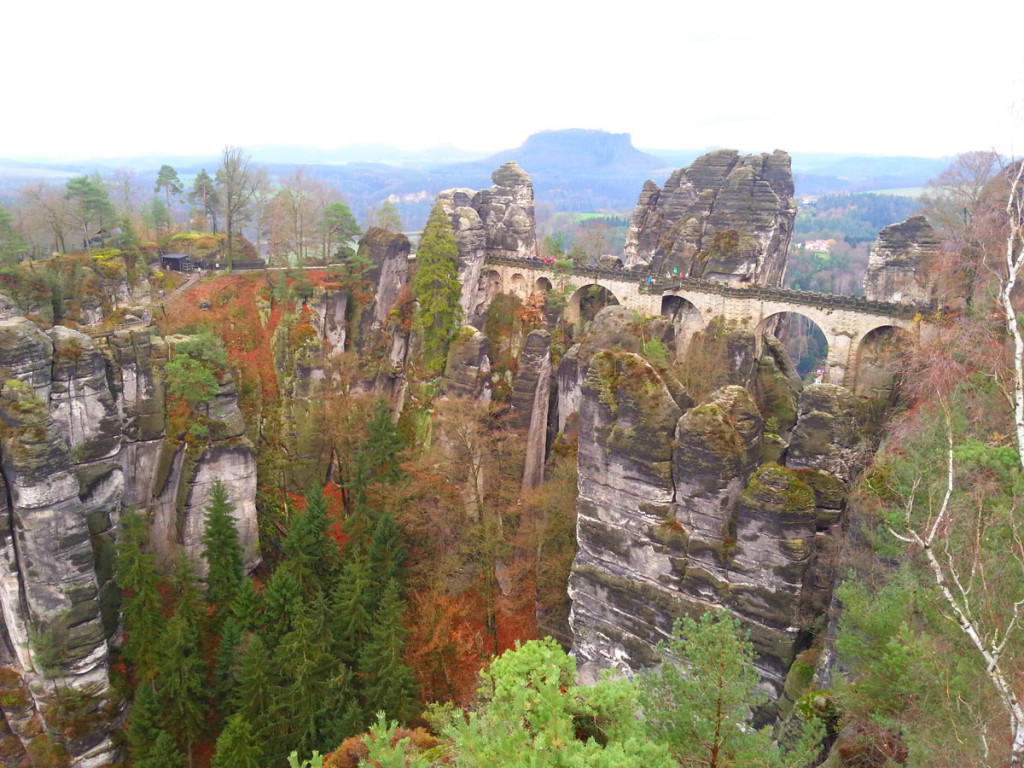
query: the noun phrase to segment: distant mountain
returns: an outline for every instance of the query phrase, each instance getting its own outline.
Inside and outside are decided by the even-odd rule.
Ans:
[[[255,163],[267,166],[273,176],[283,176],[299,165],[340,190],[360,219],[388,198],[397,204],[407,229],[418,229],[425,221],[432,201],[440,190],[455,187],[483,188],[491,185],[491,171],[512,159],[533,178],[536,202],[548,210],[572,212],[631,211],[646,179],[662,184],[674,169],[687,166],[708,150],[665,149],[643,151],[634,147],[629,134],[580,129],[543,131],[528,137],[521,146],[482,157],[451,147],[409,151],[382,144],[363,144],[333,149],[278,145],[263,145],[246,148]],[[812,195],[919,186],[946,168],[949,159],[859,156],[792,152],[797,194]],[[12,198],[18,186],[32,179],[61,183],[71,176],[98,171],[106,176],[119,168],[135,170],[138,183],[148,187],[162,163],[171,164],[184,178],[204,167],[212,174],[220,162],[219,156],[146,156],[86,161],[0,161],[0,198]]]
[[[625,175],[644,174],[659,168],[665,164],[663,159],[640,151],[632,145],[630,134],[625,133],[615,134],[597,130],[570,129],[542,132],[530,135],[520,147],[495,154],[478,162],[494,166],[513,160],[530,173],[551,173],[559,176],[572,173]]]

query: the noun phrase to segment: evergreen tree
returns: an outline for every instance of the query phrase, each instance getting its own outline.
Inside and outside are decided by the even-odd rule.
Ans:
[[[260,635],[256,634],[249,637],[244,646],[235,676],[237,682],[234,699],[235,709],[247,722],[251,723],[257,734],[261,733],[268,721],[275,678],[268,662],[270,652]]]
[[[461,287],[457,277],[458,249],[450,223],[438,204],[434,205],[421,237],[416,256],[416,272],[412,280],[413,292],[418,304],[414,323],[422,338],[424,368],[431,373],[440,374],[445,366],[449,344],[459,327],[462,316],[460,302]]]
[[[216,750],[211,761],[212,768],[264,768],[263,748],[250,722],[240,714],[234,714],[217,740]]]
[[[190,202],[200,208],[204,215],[212,226],[212,233],[217,234],[217,213],[219,206],[219,198],[214,181],[203,168],[197,176],[189,195]]]
[[[263,626],[263,615],[265,604],[264,596],[257,588],[254,582],[248,580],[244,580],[235,594],[230,607],[230,614],[241,631],[255,631]]]
[[[220,641],[217,651],[214,672],[216,694],[219,701],[227,705],[221,709],[226,710],[230,707],[236,683],[234,676],[234,671],[236,667],[235,656],[242,639],[242,633],[236,620],[230,614],[223,623],[220,635]]]
[[[158,691],[160,704],[162,708],[165,728],[175,736],[177,744],[191,756],[193,746],[198,742],[204,722],[206,708],[204,692],[204,667],[201,655],[199,628],[183,613],[177,611],[167,624],[159,649]]]
[[[347,664],[355,664],[359,650],[369,637],[372,624],[371,616],[375,601],[367,560],[361,555],[349,557],[342,571],[341,576],[331,595],[332,634],[336,655]]]
[[[281,675],[279,683],[272,691],[271,720],[274,736],[270,740],[275,748],[267,754],[272,764],[280,764],[291,750],[306,754],[315,749],[325,751],[337,746],[325,743],[321,728],[330,715],[324,708],[327,701],[337,701],[338,695],[332,695],[331,682],[337,679],[341,662],[330,653],[332,641],[325,622],[323,604],[319,604],[297,617],[294,629],[285,636],[274,653],[274,662]]]
[[[393,482],[401,476],[401,471],[398,465],[398,454],[403,446],[403,441],[393,421],[390,407],[384,398],[379,398],[375,401],[372,415],[367,425],[367,439],[357,448],[355,460],[355,487],[360,496],[360,502],[365,503],[365,489],[372,481]]]
[[[405,662],[405,643],[409,632],[401,624],[405,611],[405,604],[401,597],[398,583],[393,580],[386,587],[378,610],[374,616],[374,622],[369,639],[360,652],[359,669],[364,681],[363,690],[364,710],[370,712],[384,711],[388,717],[407,722],[417,711],[413,672]]]
[[[104,185],[97,173],[92,176],[83,176],[70,179],[66,184],[66,199],[74,203],[70,210],[72,217],[82,232],[84,247],[91,256],[92,239],[104,228],[115,221],[116,215]]]
[[[302,609],[303,602],[305,598],[299,580],[295,574],[293,565],[286,560],[275,570],[264,593],[266,603],[265,626],[261,634],[269,647],[274,648],[283,636],[293,629],[297,618]]]
[[[148,527],[144,519],[133,509],[122,514],[118,544],[118,558],[115,570],[118,582],[124,592],[122,614],[127,637],[124,648],[124,655],[132,664],[139,679],[150,679],[156,674],[156,646],[162,627],[161,602],[158,590],[158,579],[154,557],[143,550],[148,539]]]
[[[243,552],[240,544],[233,514],[234,509],[229,500],[227,490],[218,478],[213,482],[207,507],[203,541],[204,547],[203,556],[208,564],[206,600],[219,608],[228,604],[233,598],[244,578]]]
[[[154,189],[154,192],[159,192],[162,188],[165,192],[165,202],[168,210],[171,210],[170,198],[171,194],[180,195],[183,190],[179,177],[175,169],[171,165],[163,164],[159,170],[158,175]]]
[[[327,504],[321,488],[313,487],[307,492],[305,508],[294,516],[291,526],[282,544],[287,564],[305,596],[310,597],[322,594],[337,570],[339,558],[336,545],[328,535]]]
[[[406,557],[406,551],[402,541],[402,535],[391,514],[385,510],[378,518],[373,529],[367,556],[371,582],[381,588],[385,588],[393,581],[401,588],[402,567]],[[382,592],[377,592],[379,598]]]
[[[0,263],[7,264],[17,264],[23,256],[27,253],[28,249],[21,234],[14,228],[11,215],[0,204]]]
[[[198,634],[205,613],[193,566],[187,555],[182,551],[179,555],[171,580],[171,586],[174,597],[175,615],[180,617]]]
[[[185,756],[180,752],[173,739],[166,731],[160,731],[148,751],[145,758],[134,763],[137,768],[182,768],[186,760]]]
[[[128,718],[125,733],[128,744],[129,754],[134,764],[138,764],[147,757],[161,732],[162,709],[154,683],[147,680],[140,683],[135,690],[135,695]]]
[[[759,688],[760,678],[755,666],[753,645],[741,634],[739,622],[726,611],[705,613],[696,621],[687,617],[675,625],[672,641],[659,647],[667,661],[655,670],[642,674],[639,679],[644,703],[644,721],[652,741],[666,745],[675,759],[712,768],[736,765],[803,765],[811,755],[800,755],[785,761],[783,750],[774,740],[770,729],[756,730],[749,725],[752,709],[768,698]]]

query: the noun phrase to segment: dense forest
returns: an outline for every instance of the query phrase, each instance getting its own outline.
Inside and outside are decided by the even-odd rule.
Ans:
[[[10,653],[0,671],[0,759],[11,765],[68,766],[97,733],[109,733],[118,764],[142,768],[382,766],[925,766],[1024,765],[1024,546],[1019,509],[1024,488],[1024,366],[1016,282],[1024,254],[1022,167],[985,152],[965,155],[933,182],[922,202],[881,195],[825,196],[800,210],[794,241],[834,240],[829,251],[797,245],[786,272],[787,286],[827,293],[857,294],[877,230],[923,208],[942,241],[927,267],[944,310],[916,319],[928,332],[886,335],[873,362],[893,378],[883,394],[858,395],[843,540],[813,557],[828,560],[837,585],[831,611],[805,623],[780,701],[771,701],[757,667],[760,639],[728,609],[681,616],[643,671],[583,683],[571,655],[569,578],[577,552],[578,466],[595,448],[582,442],[575,414],[560,424],[530,425],[534,393],[520,375],[536,342],[553,368],[588,345],[607,377],[595,399],[623,420],[650,408],[656,394],[703,424],[757,423],[755,439],[777,446],[805,415],[832,428],[833,415],[798,408],[796,373],[811,374],[824,352],[798,322],[780,335],[806,340],[794,362],[760,356],[740,371],[742,330],[715,323],[685,337],[678,318],[619,317],[599,351],[593,332],[608,296],[584,294],[579,324],[565,320],[566,292],[490,295],[477,327],[465,326],[459,286],[460,244],[439,204],[426,221],[412,260],[398,207],[388,201],[373,210],[364,232],[340,191],[298,170],[277,178],[228,147],[218,167],[185,178],[165,164],[151,190],[128,178],[75,177],[63,185],[29,184],[0,213],[0,292],[9,299],[1,342],[9,351],[37,332],[49,333],[52,365],[99,388],[132,366],[154,365],[153,401],[131,413],[131,429],[153,441],[154,489],[166,502],[170,548],[156,539],[159,514],[125,505],[83,534],[95,553],[112,693],[90,692],[71,683],[83,618],[67,610],[26,631],[34,682],[22,682]],[[571,216],[538,212],[538,253],[568,271],[621,253],[629,220],[619,215]],[[17,461],[53,459],[31,441],[56,431],[29,373],[4,368],[0,436],[6,478]],[[106,432],[64,444],[85,501],[110,480]],[[210,479],[195,532],[190,503],[204,465],[217,451],[252,457],[254,498],[243,498],[236,464]],[[847,493],[807,470],[788,487],[779,515]],[[548,432],[541,483],[523,483],[532,432]],[[668,547],[687,539],[686,521],[666,517],[653,534]],[[766,446],[758,482],[788,473]],[[746,385],[754,417],[720,404]],[[741,543],[727,526],[715,556],[730,562]],[[0,645],[14,646],[15,619],[6,614]],[[178,272],[170,253],[207,272]],[[637,437],[617,425],[610,439],[632,444]],[[608,548],[628,560],[629,546],[609,536]],[[769,492],[751,481],[741,503]],[[257,531],[241,536],[250,502]],[[36,693],[48,702],[42,714],[31,714]],[[132,362],[115,346],[132,339]],[[483,384],[489,396],[458,396]],[[713,451],[730,441],[710,431]]]

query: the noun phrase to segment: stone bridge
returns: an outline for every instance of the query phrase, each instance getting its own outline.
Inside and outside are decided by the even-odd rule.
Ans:
[[[764,331],[774,328],[774,322],[785,313],[795,313],[808,319],[820,329],[829,344],[824,381],[853,388],[861,352],[865,344],[894,329],[899,329],[917,339],[926,329],[921,316],[930,313],[930,308],[764,286],[736,285],[715,281],[684,277],[654,279],[648,275],[616,269],[578,267],[562,270],[556,265],[541,260],[487,256],[480,278],[488,302],[499,292],[511,293],[525,299],[535,292],[560,291],[567,296],[566,318],[573,322],[579,321],[581,298],[594,286],[600,286],[612,294],[619,304],[648,316],[666,315],[675,318],[681,334],[686,338],[703,329],[712,318],[721,317],[731,326],[753,330],[759,345]]]

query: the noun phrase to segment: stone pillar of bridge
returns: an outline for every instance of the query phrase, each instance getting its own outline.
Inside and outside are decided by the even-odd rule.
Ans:
[[[846,386],[848,382],[848,376],[852,375],[851,364],[851,357],[853,350],[850,336],[845,334],[838,334],[834,335],[827,335],[828,350],[823,381],[827,383]]]

